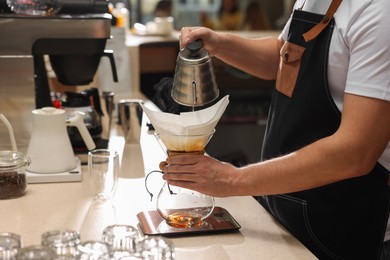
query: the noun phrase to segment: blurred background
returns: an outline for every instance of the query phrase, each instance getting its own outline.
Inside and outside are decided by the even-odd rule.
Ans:
[[[222,12],[238,12],[241,17],[241,23],[236,25],[237,27],[231,29],[249,29],[248,23],[258,24],[260,26],[252,28],[254,30],[271,29],[276,30],[282,28],[292,8],[294,0],[200,0],[110,0],[115,5],[119,2],[123,2],[130,11],[130,26],[137,22],[145,24],[156,16],[162,16],[169,15],[174,17],[175,24],[175,28],[178,29],[184,26],[194,26],[214,24],[215,29],[226,29],[217,26],[218,20],[222,19]],[[206,17],[212,22],[207,24]]]
[[[102,91],[114,91],[117,97],[126,96],[130,89],[137,88],[149,99],[156,101],[155,85],[165,78],[172,78],[175,71],[176,56],[179,51],[179,46],[176,37],[159,37],[134,35],[132,29],[136,23],[146,24],[156,17],[172,16],[174,20],[174,28],[179,31],[182,26],[206,26],[216,30],[224,30],[233,31],[250,37],[277,36],[287,20],[295,0],[132,0],[110,0],[112,15],[119,15],[113,10],[123,6],[127,11],[126,26],[112,23],[111,32],[114,37],[107,43],[106,48],[114,50],[119,78],[119,82],[113,82],[109,60],[102,59],[95,81],[85,87],[97,86]],[[207,152],[219,159],[242,165],[258,161],[261,154],[261,147],[267,119],[267,114],[274,82],[259,79],[240,71],[214,58],[213,63],[218,85],[221,92],[220,97],[229,95],[230,103],[219,125],[218,130],[209,144]],[[34,73],[32,56],[16,57],[0,57],[0,112],[5,114],[14,128],[18,145],[22,151],[26,149],[31,133],[31,110],[35,109],[34,98]],[[11,147],[5,127],[0,125],[0,150]],[[52,72],[48,67],[49,80]],[[123,26],[130,29],[123,31]],[[56,81],[51,81],[52,87]],[[72,89],[68,85],[65,89]]]

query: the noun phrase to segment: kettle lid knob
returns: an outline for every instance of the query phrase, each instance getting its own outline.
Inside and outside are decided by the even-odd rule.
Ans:
[[[189,65],[198,65],[207,62],[210,58],[207,51],[203,48],[203,41],[199,39],[190,43],[183,49],[179,52],[178,59],[183,62]]]
[[[198,51],[203,47],[203,43],[202,40],[198,39],[198,40],[192,42],[187,45],[186,47],[190,52],[192,55],[196,55],[200,52]]]

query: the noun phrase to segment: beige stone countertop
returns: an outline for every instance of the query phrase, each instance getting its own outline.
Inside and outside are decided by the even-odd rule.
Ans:
[[[23,246],[39,244],[41,240],[41,234],[46,231],[58,229],[72,229],[80,232],[82,241],[101,239],[102,231],[107,225],[115,223],[120,224],[138,225],[137,213],[142,211],[155,209],[155,198],[152,203],[144,185],[144,175],[150,171],[158,169],[158,163],[165,158],[165,154],[157,142],[153,134],[147,131],[146,126],[147,119],[145,115],[141,133],[141,145],[133,145],[125,144],[120,129],[113,129],[109,148],[119,151],[122,160],[126,161],[127,165],[132,165],[119,180],[117,191],[112,205],[98,205],[94,203],[88,189],[88,184],[85,180],[87,172],[86,166],[82,166],[83,180],[79,182],[57,183],[29,184],[25,195],[16,199],[0,200],[1,213],[0,218],[0,232],[12,232],[21,235]],[[225,233],[213,233],[198,235],[188,235],[177,237],[170,237],[175,247],[177,259],[312,259],[316,259],[308,250],[282,227],[251,197],[231,197],[229,198],[216,198],[215,205],[226,209],[241,226],[238,231]],[[152,187],[161,187],[162,179],[155,176],[150,179]]]

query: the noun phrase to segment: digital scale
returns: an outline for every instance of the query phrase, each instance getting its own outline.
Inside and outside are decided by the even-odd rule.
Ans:
[[[138,213],[137,217],[139,221],[139,225],[140,229],[144,235],[153,235],[172,236],[191,235],[195,235],[213,233],[229,232],[236,231],[242,227],[240,225],[226,209],[219,207],[215,207],[211,215],[207,218],[205,220],[203,225],[197,227],[183,228],[176,228],[168,225],[166,222],[159,214],[156,210],[150,211],[146,211]]]

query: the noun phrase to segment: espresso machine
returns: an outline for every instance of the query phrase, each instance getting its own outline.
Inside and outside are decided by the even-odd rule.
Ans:
[[[36,108],[40,108],[52,105],[44,55],[48,55],[53,69],[59,82],[65,85],[73,86],[89,84],[93,80],[102,56],[108,57],[111,63],[114,81],[117,81],[117,77],[113,51],[105,50],[106,42],[111,36],[111,16],[108,12],[108,0],[63,0],[61,9],[57,14],[44,16],[31,16],[15,14],[7,7],[7,0],[0,0],[0,57],[32,56],[34,67],[35,100]]]

